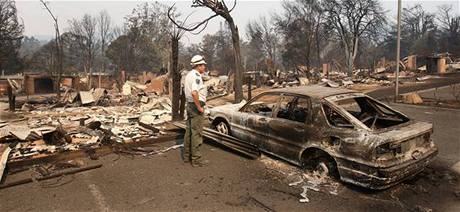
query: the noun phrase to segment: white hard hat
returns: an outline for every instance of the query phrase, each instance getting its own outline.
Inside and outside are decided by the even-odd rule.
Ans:
[[[191,65],[194,66],[202,64],[206,64],[206,63],[203,56],[199,55],[196,55],[192,57],[191,61]]]

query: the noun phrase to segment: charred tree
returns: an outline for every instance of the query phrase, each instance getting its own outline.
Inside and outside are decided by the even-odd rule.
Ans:
[[[43,5],[50,15],[54,22],[55,34],[56,55],[57,63],[57,79],[55,83],[55,90],[57,94],[57,97],[60,98],[60,85],[63,67],[63,43],[59,29],[58,21],[56,16],[52,13],[46,2],[44,0],[40,0],[40,1]]]
[[[69,21],[70,27],[69,31],[75,40],[81,48],[82,51],[85,74],[89,72],[88,83],[88,89],[91,89],[93,85],[92,78],[93,65],[97,47],[96,35],[97,18],[94,17],[86,13],[81,20],[74,19]]]
[[[179,51],[179,42],[180,36],[179,38],[175,36],[171,36],[171,61],[170,76],[172,80],[172,118],[174,121],[177,120],[182,120],[183,118],[184,117],[180,117],[180,107],[181,81],[181,77],[180,70],[178,70],[178,63],[179,57],[178,59]]]
[[[169,73],[172,83],[171,91],[172,93],[171,98],[172,96],[172,117],[173,121],[180,120],[184,120],[184,107],[180,107],[185,104],[185,99],[181,98],[182,91],[181,90],[181,73],[178,66],[179,62],[179,42],[181,38],[186,31],[181,28],[185,23],[187,19],[186,19],[180,24],[173,24],[173,26],[164,27],[166,28],[170,38],[171,51]],[[170,20],[172,17],[176,17],[179,15],[175,11],[175,7],[173,6],[169,8],[167,13]]]
[[[106,70],[107,63],[106,56],[106,52],[107,46],[111,37],[111,32],[110,34],[111,28],[111,19],[107,11],[103,10],[104,11],[101,11],[98,18],[99,32],[100,39],[101,45],[100,47],[102,59],[102,65],[101,63],[102,69],[101,69],[105,74]],[[100,87],[100,80],[99,83],[98,87]]]
[[[347,71],[348,75],[351,76],[353,72],[354,64],[355,59],[359,50],[358,46],[363,36],[372,37],[379,33],[379,30],[383,29],[383,26],[386,21],[385,14],[380,2],[376,0],[331,0],[323,2],[323,8],[329,25],[336,36],[341,43],[344,50],[344,54],[346,59]]]
[[[240,41],[238,29],[233,20],[231,16],[228,13],[228,18],[224,18],[226,19],[228,24],[229,24],[230,30],[232,34],[232,40],[234,52],[235,68],[234,86],[235,98],[235,102],[241,102],[242,99],[243,101],[243,92],[242,88],[243,80],[243,72],[241,62],[241,58]]]
[[[186,31],[193,31],[198,30],[201,26],[202,28],[198,33],[205,29],[209,21],[210,20],[218,16],[219,16],[225,19],[230,29],[232,36],[232,40],[234,56],[235,68],[234,87],[233,87],[235,94],[235,102],[240,102],[243,98],[243,92],[242,88],[243,82],[243,71],[241,57],[240,41],[238,28],[235,24],[233,18],[230,13],[232,12],[236,5],[236,0],[231,8],[228,8],[224,0],[193,0],[192,7],[205,7],[211,9],[214,13],[214,14],[202,21],[195,25],[191,27],[185,27],[179,24],[168,14],[168,15],[171,20],[177,27]]]

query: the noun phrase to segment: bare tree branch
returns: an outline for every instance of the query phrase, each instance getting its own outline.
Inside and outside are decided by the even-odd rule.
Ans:
[[[168,17],[174,25],[181,29],[191,32],[196,30],[203,26],[205,27],[198,32],[198,33],[204,30],[210,20],[218,16],[220,16],[224,18],[228,24],[229,27],[232,34],[232,41],[234,53],[235,63],[235,73],[234,84],[235,98],[235,102],[239,102],[243,99],[242,80],[242,66],[241,57],[240,42],[238,28],[235,24],[233,19],[230,14],[231,10],[228,9],[224,1],[214,0],[193,0],[192,7],[205,7],[211,9],[215,14],[194,25],[190,27],[184,27],[185,23],[179,24],[174,19],[171,15],[171,11],[173,7],[170,7],[168,11]],[[232,8],[233,9],[236,5],[236,0]]]
[[[57,17],[53,14],[47,4],[44,0],[40,0],[40,1],[44,6],[46,10],[47,10],[54,22],[55,32],[55,41],[57,56],[58,76],[56,82],[55,89],[57,93],[58,99],[60,96],[60,89],[61,77],[63,69],[63,46],[61,36],[59,29]]]
[[[196,30],[200,27],[204,25],[205,26],[207,26],[207,23],[212,19],[220,15],[216,14],[215,14],[200,22],[196,24],[194,24],[194,26],[189,27],[185,27],[185,21],[182,22],[182,24],[177,23],[171,15],[171,10],[174,8],[175,4],[169,8],[167,13],[168,17],[174,25],[183,30],[191,32]],[[191,14],[185,19],[186,21]]]

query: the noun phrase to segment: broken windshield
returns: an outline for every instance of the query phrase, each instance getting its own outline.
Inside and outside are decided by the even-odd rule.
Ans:
[[[364,96],[358,96],[360,97],[345,98],[339,99],[334,101],[334,103],[346,110],[350,114],[356,118],[364,124],[371,129],[380,129],[389,127],[397,125],[409,121],[407,117],[376,101],[368,97]]]

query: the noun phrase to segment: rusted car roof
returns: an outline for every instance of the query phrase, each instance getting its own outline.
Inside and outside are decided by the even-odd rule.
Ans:
[[[317,85],[314,85],[310,86],[305,86],[291,87],[278,89],[270,90],[273,92],[278,92],[291,93],[305,95],[313,98],[317,98],[321,99],[329,96],[347,93],[355,93],[357,92],[352,90],[341,88],[334,88]]]

